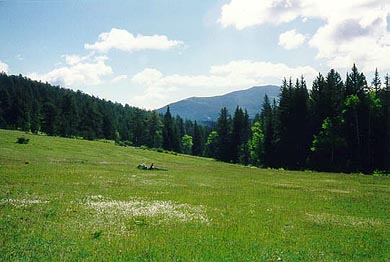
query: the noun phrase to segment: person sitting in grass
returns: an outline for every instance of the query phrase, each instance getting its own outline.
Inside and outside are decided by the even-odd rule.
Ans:
[[[138,165],[138,169],[147,170],[148,169],[145,163],[142,163]]]
[[[164,171],[168,171],[168,169],[164,168],[156,168],[154,165],[154,163],[151,163],[150,167],[146,167],[148,166],[144,163],[140,164],[136,167],[139,169],[144,170],[149,170]]]

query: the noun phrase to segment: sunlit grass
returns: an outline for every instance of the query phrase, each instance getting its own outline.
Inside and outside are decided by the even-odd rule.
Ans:
[[[267,170],[222,163],[209,159],[161,153],[127,147],[120,147],[109,141],[89,141],[30,135],[15,131],[0,130],[0,261],[75,261],[79,260],[100,261],[170,261],[174,260],[221,261],[390,261],[390,177]],[[165,169],[169,171],[147,171],[136,169],[137,165],[143,162]],[[22,136],[29,139],[29,144],[17,144],[17,138]]]

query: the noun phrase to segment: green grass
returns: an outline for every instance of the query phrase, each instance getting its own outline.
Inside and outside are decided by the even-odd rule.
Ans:
[[[210,159],[154,152],[135,148],[115,146],[111,141],[90,141],[31,135],[16,131],[0,130],[0,261],[240,261],[390,261],[390,177],[384,177],[308,172],[297,172],[259,169],[221,163]],[[142,171],[135,167],[142,162],[164,168],[169,171]],[[17,144],[17,139],[23,136],[30,139],[28,144]]]

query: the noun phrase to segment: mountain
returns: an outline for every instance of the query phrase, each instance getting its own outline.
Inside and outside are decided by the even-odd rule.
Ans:
[[[219,115],[221,108],[226,107],[231,114],[233,114],[237,106],[247,110],[250,118],[254,117],[256,113],[259,113],[262,105],[265,94],[267,94],[271,101],[279,96],[280,87],[271,85],[265,86],[256,86],[245,90],[235,91],[221,96],[205,97],[193,97],[170,104],[157,110],[160,113],[165,113],[169,105],[170,111],[172,115],[178,115],[184,119],[195,120],[202,122],[209,121],[216,121]]]

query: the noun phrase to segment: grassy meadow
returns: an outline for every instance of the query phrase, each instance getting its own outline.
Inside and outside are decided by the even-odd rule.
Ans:
[[[91,141],[32,135],[16,131],[0,130],[0,261],[251,261],[390,261],[390,177],[258,169],[223,163],[204,158],[155,152],[136,148],[115,146],[112,141]],[[142,162],[164,168],[169,171],[146,171],[135,168]],[[22,136],[30,139],[28,144],[17,144],[17,138]]]

